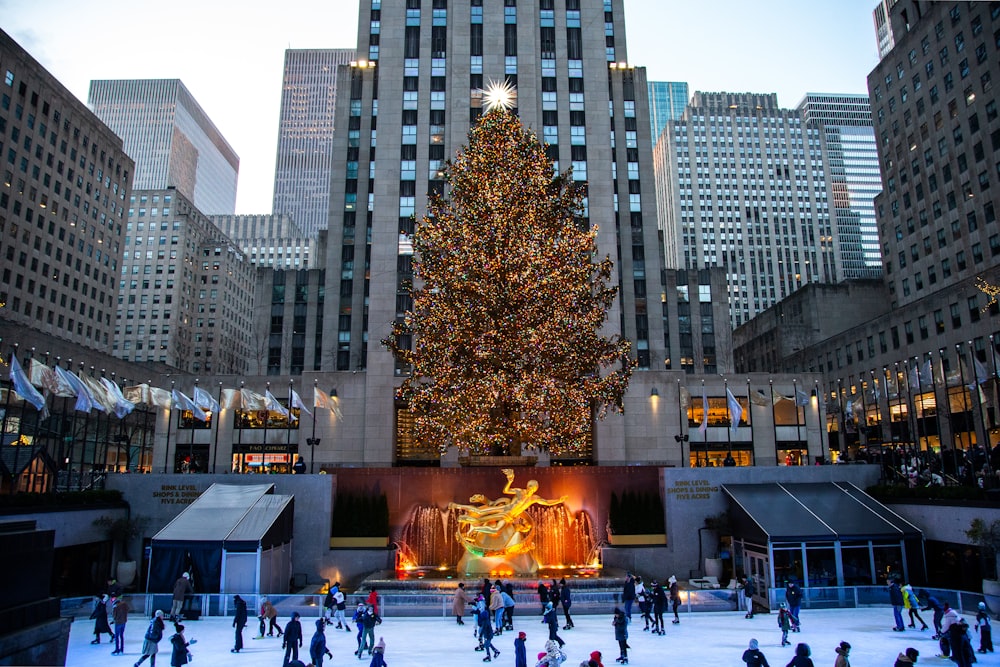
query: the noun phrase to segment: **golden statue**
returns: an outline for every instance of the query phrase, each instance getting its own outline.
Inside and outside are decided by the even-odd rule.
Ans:
[[[562,503],[568,498],[564,496],[556,500],[547,500],[537,496],[538,480],[529,480],[525,488],[512,487],[515,472],[511,469],[502,469],[508,481],[502,491],[506,496],[491,501],[482,494],[476,494],[469,498],[469,505],[450,503],[448,509],[461,512],[457,517],[458,529],[455,537],[472,557],[494,559],[527,554],[533,548],[532,537],[533,522],[525,510],[534,505],[554,506]],[[538,565],[528,556],[529,563],[524,562],[524,557],[516,560],[523,561],[516,565],[510,562],[516,569],[534,571]]]

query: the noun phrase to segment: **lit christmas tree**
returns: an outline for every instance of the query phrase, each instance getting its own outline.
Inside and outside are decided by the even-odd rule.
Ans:
[[[417,226],[414,234],[415,270],[423,285],[413,291],[413,308],[382,343],[413,370],[397,392],[414,414],[416,440],[446,451],[451,445],[475,454],[519,454],[521,446],[543,448],[555,455],[578,452],[587,447],[594,415],[602,419],[610,407],[620,412],[633,366],[628,340],[599,335],[618,290],[608,285],[612,269],[610,257],[596,262],[596,229],[580,230],[585,185],[573,182],[569,173],[557,176],[541,142],[505,109],[510,103],[499,97],[470,132],[469,143],[445,169],[451,197],[431,196],[428,214]]]

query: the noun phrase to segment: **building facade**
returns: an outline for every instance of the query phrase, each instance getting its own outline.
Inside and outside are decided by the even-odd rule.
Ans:
[[[123,149],[122,141],[5,32],[0,32],[0,141],[0,152],[4,157],[0,189],[0,254],[3,258],[0,281],[0,317],[92,349],[109,352],[113,341],[115,303],[125,233],[126,211],[135,165]]]
[[[799,112],[778,107],[776,94],[728,93],[705,93],[696,91],[682,119],[671,123],[656,148],[657,194],[668,266],[696,269],[718,266],[726,268],[732,326],[739,326],[808,282],[838,282],[843,275],[826,168],[828,158],[820,129],[807,126]]]
[[[688,103],[688,84],[684,82],[669,82],[649,81],[648,90],[652,135],[652,141],[654,145],[669,121],[677,120],[681,118]]]
[[[287,49],[285,54],[272,211],[276,214],[288,214],[308,236],[315,238],[319,230],[327,229],[330,207],[330,184],[332,176],[332,140],[334,135],[337,86],[337,68],[355,59],[355,51],[351,49]]]
[[[836,230],[839,238],[843,276],[845,280],[879,278],[882,273],[882,261],[874,209],[874,198],[881,190],[879,163],[871,117],[871,108],[867,95],[807,93],[798,106],[808,127],[821,127],[826,144],[828,156],[827,174],[832,194]]]
[[[266,214],[247,214],[243,215],[214,215],[209,218],[222,232],[239,246],[253,265],[285,270],[306,269],[324,264],[320,254],[325,248],[325,234],[310,236],[304,233],[290,215]]]
[[[180,80],[172,79],[148,80],[91,80],[87,106],[123,140],[126,152],[135,160],[134,188],[138,190],[160,190],[174,186],[201,211],[213,214],[234,213],[239,166],[239,158],[210,119]]]
[[[126,360],[142,362],[158,362],[189,373],[247,373],[254,340],[252,329],[254,306],[254,268],[239,247],[226,236],[179,191],[168,188],[161,190],[135,190],[132,195],[123,252],[113,350],[114,355]]]

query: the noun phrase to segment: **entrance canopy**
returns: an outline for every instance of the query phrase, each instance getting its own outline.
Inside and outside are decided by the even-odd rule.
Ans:
[[[782,542],[821,542],[856,540],[899,540],[922,537],[920,530],[853,484],[840,482],[795,484],[768,483],[760,484],[727,484],[722,486],[723,491],[732,499],[734,507],[733,518],[739,533],[745,540],[762,544]]]
[[[294,497],[274,495],[274,485],[227,485],[215,483],[152,538],[149,578],[149,591],[168,592],[182,572],[192,570],[196,593],[215,593],[220,591],[223,555],[238,552],[249,553],[266,552],[292,541]]]

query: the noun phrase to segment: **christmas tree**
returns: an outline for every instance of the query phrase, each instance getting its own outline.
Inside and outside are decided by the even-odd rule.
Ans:
[[[382,343],[413,370],[397,392],[415,415],[415,438],[444,452],[451,445],[475,454],[518,454],[522,446],[543,448],[555,455],[579,452],[588,444],[594,414],[603,419],[609,407],[622,412],[622,401],[633,366],[628,340],[599,335],[618,290],[608,285],[612,269],[610,257],[596,262],[596,228],[582,229],[581,213],[586,186],[573,181],[570,174],[557,175],[536,136],[525,128],[501,103],[483,115],[469,134],[469,143],[445,168],[448,196],[432,195],[427,214],[414,230],[415,270],[422,284],[412,290],[413,308]]]

